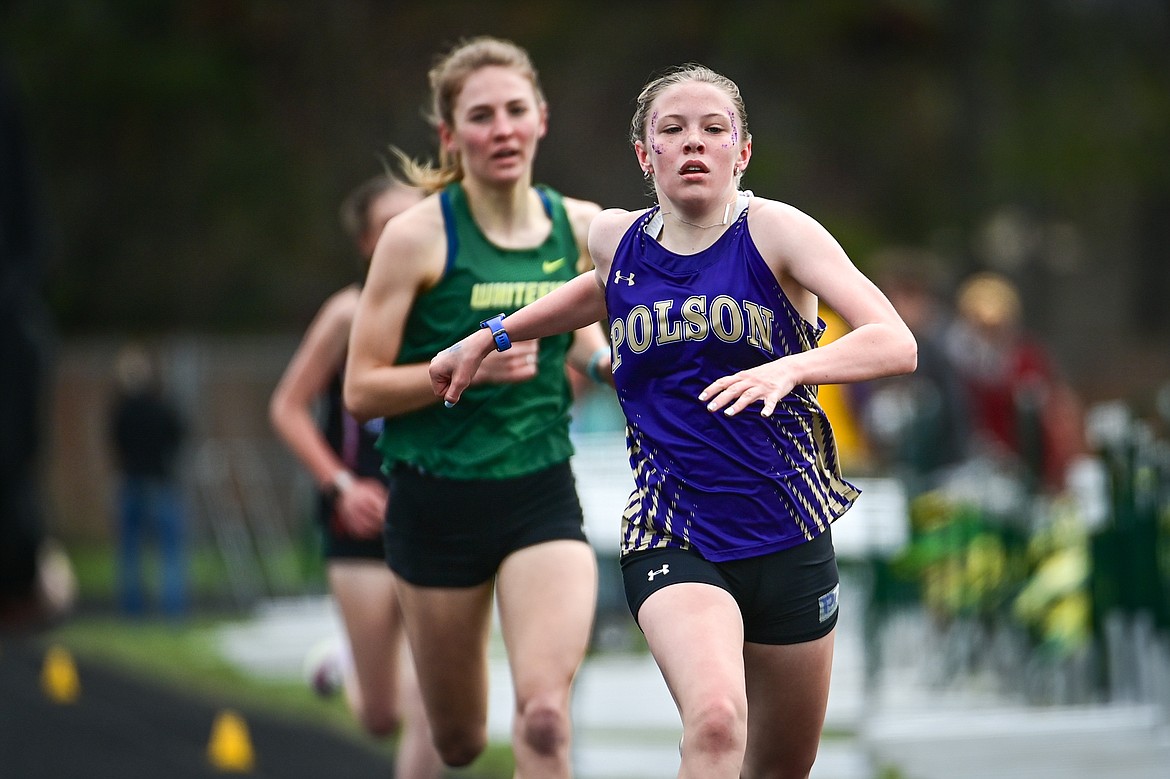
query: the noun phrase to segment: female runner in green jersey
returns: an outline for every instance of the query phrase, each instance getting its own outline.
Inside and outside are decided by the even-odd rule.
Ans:
[[[609,376],[609,350],[599,326],[501,351],[487,362],[457,408],[446,409],[431,390],[427,365],[436,352],[502,314],[507,315],[592,267],[586,246],[587,226],[600,207],[532,184],[534,156],[547,127],[547,108],[533,67],[525,51],[506,41],[481,37],[458,45],[430,71],[434,119],[441,145],[437,169],[401,158],[407,178],[432,194],[390,222],[378,243],[353,326],[344,393],[347,406],[357,418],[386,417],[381,446],[391,481],[385,533],[388,563],[397,576],[404,617],[435,742],[445,762],[455,767],[471,763],[486,746],[488,689],[487,656],[494,592],[515,691],[513,738],[517,777],[548,779],[570,776],[570,689],[589,642],[597,591],[596,558],[584,535],[582,514],[569,464],[572,449],[568,433],[570,398],[565,361],[594,376]]]

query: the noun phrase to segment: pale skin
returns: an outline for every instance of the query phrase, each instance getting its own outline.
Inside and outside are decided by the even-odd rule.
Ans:
[[[817,752],[829,691],[834,635],[795,645],[768,645],[744,642],[741,613],[729,593],[707,584],[686,583],[665,587],[646,599],[637,618],[680,712],[684,733],[679,778],[696,779],[802,779],[808,776]],[[771,413],[795,385],[845,383],[910,372],[916,367],[916,341],[880,290],[859,272],[833,237],[811,217],[782,202],[752,197],[748,217],[751,236],[788,297],[807,320],[815,322],[820,301],[839,312],[852,331],[822,348],[786,356],[728,376],[714,376],[696,398],[695,413]],[[751,159],[751,142],[737,131],[735,110],[728,96],[713,84],[688,81],[665,88],[648,108],[647,137],[634,143],[639,166],[653,176],[657,197],[665,215],[659,242],[682,255],[710,247],[725,229],[721,224],[726,204],[735,200],[738,177]],[[605,318],[604,291],[617,245],[628,228],[646,211],[605,210],[591,225],[589,243],[596,270],[513,314],[506,322],[512,341],[543,337]],[[493,345],[485,332],[472,334],[433,359],[430,371],[434,392],[451,404],[456,402]]]
[[[588,645],[597,593],[595,554],[586,542],[560,540],[521,549],[505,559],[493,580],[467,588],[420,587],[398,580],[407,629],[436,746],[449,766],[470,764],[486,746],[488,688],[487,651],[494,594],[514,685],[513,747],[517,778],[571,777],[570,689]],[[453,123],[439,123],[439,142],[460,156],[471,213],[487,238],[502,248],[526,248],[541,245],[553,226],[532,186],[532,165],[538,141],[546,134],[547,110],[524,75],[507,67],[487,66],[470,74],[455,100]],[[358,418],[403,414],[440,402],[431,389],[427,363],[396,365],[407,317],[417,296],[441,280],[448,248],[438,196],[432,195],[389,223],[378,245],[352,327],[350,361],[345,383],[345,403]],[[485,359],[476,383],[512,383],[530,380],[536,373],[536,340]],[[589,223],[599,210],[595,204],[566,197],[564,203],[580,246],[583,269],[592,265],[585,240]],[[606,345],[604,333],[594,324],[577,332],[567,360],[582,370],[596,350]]]
[[[330,558],[327,563],[327,580],[344,625],[353,662],[353,672],[344,678],[346,699],[351,711],[369,733],[380,737],[396,733],[404,720],[394,772],[399,779],[436,779],[442,775],[442,762],[434,748],[405,639],[396,584],[384,561],[360,558]],[[274,428],[322,489],[337,488],[336,504],[339,515],[353,536],[372,539],[380,534],[388,493],[380,480],[353,475],[324,437],[313,415],[314,402],[325,394],[333,377],[344,366],[351,323],[360,297],[357,285],[349,285],[330,296],[311,323],[276,388],[270,402],[270,419]],[[366,230],[358,239],[358,251],[368,257],[386,221],[420,199],[416,190],[400,187],[386,190],[369,204]]]

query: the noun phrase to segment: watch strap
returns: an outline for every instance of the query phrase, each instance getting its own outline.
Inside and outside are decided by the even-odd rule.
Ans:
[[[495,344],[496,351],[501,352],[511,348],[512,344],[503,323],[505,316],[504,312],[481,322],[481,327],[485,327],[490,330]]]

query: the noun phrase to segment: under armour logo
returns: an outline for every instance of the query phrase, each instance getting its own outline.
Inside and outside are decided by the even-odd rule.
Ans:
[[[656,575],[665,575],[669,573],[669,564],[664,564],[661,569],[657,570],[652,570],[648,572],[648,581],[653,581]]]
[[[632,272],[624,277],[619,269],[615,270],[614,279],[614,283],[619,283],[626,280],[627,285],[632,287],[634,284],[634,273]]]

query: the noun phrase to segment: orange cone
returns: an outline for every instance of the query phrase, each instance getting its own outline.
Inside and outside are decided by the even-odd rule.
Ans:
[[[72,657],[68,651],[60,646],[54,645],[49,648],[46,654],[41,673],[41,684],[44,692],[54,702],[64,704],[76,703],[80,693],[79,677]]]
[[[255,761],[254,753],[247,725],[240,715],[230,710],[224,710],[217,715],[213,723],[208,749],[208,759],[216,769],[222,772],[241,773],[248,773],[252,771]]]

